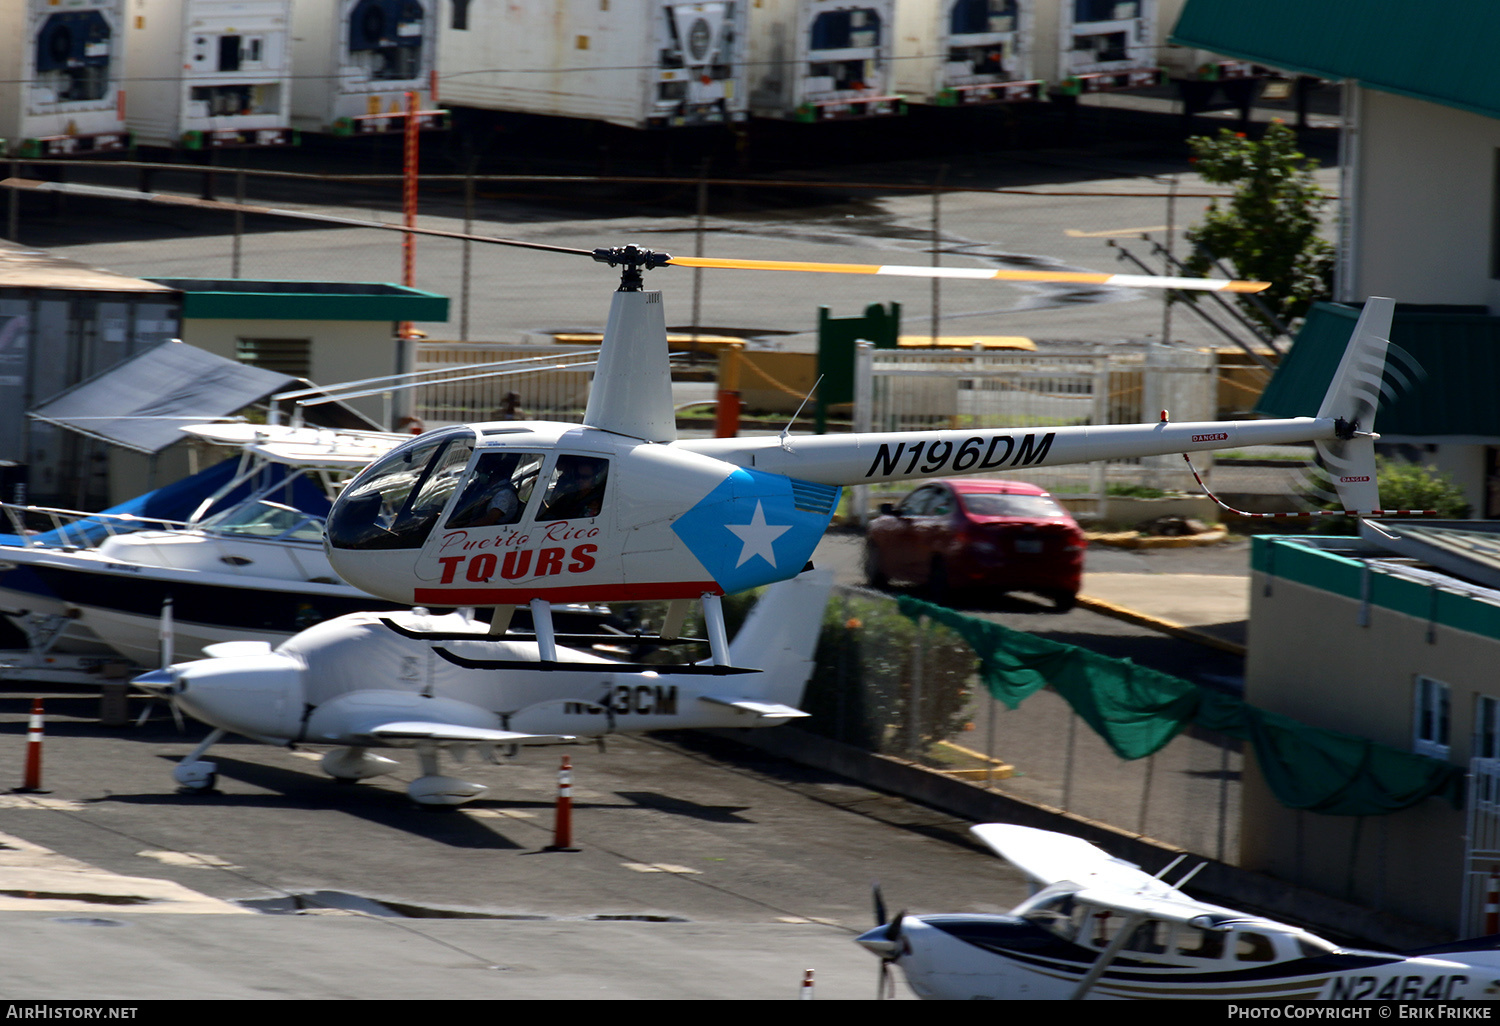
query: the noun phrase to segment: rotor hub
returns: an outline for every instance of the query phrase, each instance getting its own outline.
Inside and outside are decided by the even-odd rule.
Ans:
[[[623,267],[619,291],[631,292],[643,290],[643,271],[655,267],[665,266],[671,259],[670,254],[642,249],[632,244],[627,246],[593,249],[592,256],[595,261]]]

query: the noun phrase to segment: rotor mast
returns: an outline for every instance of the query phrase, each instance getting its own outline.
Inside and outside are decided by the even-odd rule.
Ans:
[[[643,289],[644,270],[665,265],[671,256],[628,246],[593,251],[595,261],[623,267],[620,286],[612,298],[610,312],[584,418],[583,425],[651,442],[676,441],[675,416],[672,401],[669,354],[661,292]]]

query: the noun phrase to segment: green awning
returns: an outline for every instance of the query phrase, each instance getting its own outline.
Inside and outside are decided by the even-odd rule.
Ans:
[[[1141,759],[1160,749],[1191,723],[1249,742],[1268,787],[1284,806],[1332,815],[1381,815],[1411,807],[1433,796],[1462,809],[1465,770],[1461,767],[1348,734],[1312,727],[1145,667],[1044,638],[905,596],[897,600],[902,613],[914,619],[925,616],[959,633],[978,656],[980,676],[992,696],[1013,708],[1040,688],[1052,686],[1121,759]]]
[[[1387,380],[1395,393],[1380,405],[1374,429],[1387,436],[1459,436],[1500,437],[1500,405],[1494,398],[1495,383],[1500,380],[1500,318],[1487,315],[1482,307],[1429,307],[1397,305],[1390,339],[1401,351],[1391,355]],[[1259,400],[1254,412],[1273,417],[1315,416],[1360,314],[1357,307],[1321,302],[1312,308],[1292,347]]]
[[[1369,87],[1491,117],[1500,117],[1500,76],[1494,75],[1496,42],[1500,39],[1500,4],[1492,0],[1440,0],[1424,3],[1395,0],[1188,0],[1169,42],[1292,71],[1332,79],[1354,79]]]
[[[153,281],[182,291],[182,315],[184,319],[253,319],[435,322],[448,320],[449,299],[436,293],[388,283],[162,278]]]

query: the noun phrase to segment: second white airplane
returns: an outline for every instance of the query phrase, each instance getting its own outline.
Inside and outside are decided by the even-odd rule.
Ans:
[[[525,640],[489,635],[489,625],[457,613],[438,616],[418,612],[353,614],[315,625],[274,650],[265,642],[229,642],[207,648],[211,658],[173,665],[136,678],[137,686],[166,695],[180,710],[216,728],[173,772],[178,783],[189,789],[210,789],[216,784],[217,766],[202,756],[229,732],[280,746],[331,746],[321,765],[335,779],[352,781],[391,772],[399,763],[369,751],[376,748],[414,748],[423,773],[407,787],[411,799],[426,805],[457,805],[480,796],[487,787],[438,772],[440,749],[476,750],[493,759],[496,747],[562,743],[611,733],[684,728],[774,726],[805,714],[797,708],[810,672],[833,575],[816,570],[768,588],[729,646],[730,665],[698,664],[649,667],[610,660],[585,649]],[[559,659],[541,659],[548,646],[558,651]]]

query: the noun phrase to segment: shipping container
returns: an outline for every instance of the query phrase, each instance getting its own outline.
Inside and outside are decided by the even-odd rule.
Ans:
[[[449,0],[438,43],[440,100],[448,106],[596,120],[637,129],[728,124],[746,119],[744,68],[747,0],[688,2],[681,0],[553,0],[547,3],[476,3]]]
[[[441,128],[444,119],[431,90],[436,78],[439,0],[294,0],[292,58],[295,71],[292,94],[292,126],[298,130],[324,134],[345,135],[403,131],[405,113],[408,93],[415,93],[420,128]]]
[[[1036,56],[1052,65],[1038,67],[1038,76],[1047,80],[1058,93],[1070,95],[1152,86],[1160,81],[1158,57],[1162,41],[1157,15],[1157,0],[1064,0],[1039,6]]]
[[[132,0],[127,45],[127,121],[135,141],[141,145],[198,150],[232,147],[289,145],[296,141],[291,122],[292,63],[290,42],[291,0]]]
[[[895,85],[896,0],[755,0],[749,15],[750,109],[756,116],[808,122],[897,115],[905,110]]]
[[[61,157],[124,151],[129,145],[123,109],[125,0],[5,0],[0,5],[0,137],[8,154],[38,157]]]
[[[895,58],[896,88],[910,102],[943,106],[956,106],[1041,100],[1045,95],[1045,83],[1033,76],[1033,42],[1036,0],[899,0]]]

